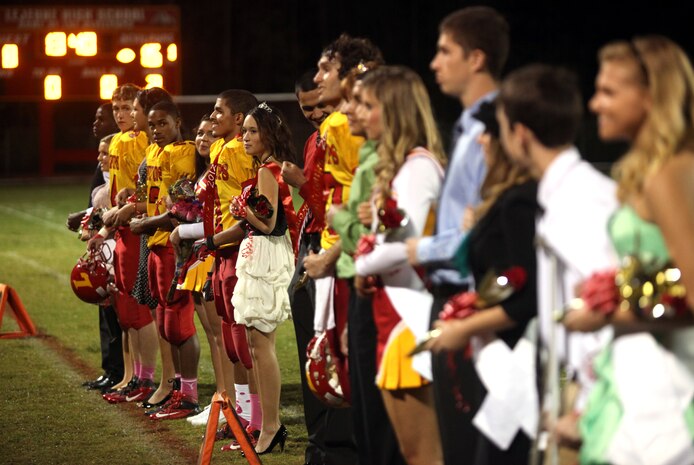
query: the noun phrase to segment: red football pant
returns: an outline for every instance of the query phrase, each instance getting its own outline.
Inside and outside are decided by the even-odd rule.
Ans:
[[[168,242],[167,246],[155,246],[151,248],[148,263],[149,288],[153,296],[158,302],[156,313],[157,324],[161,336],[172,345],[179,346],[197,333],[194,324],[194,306],[192,297],[189,291],[176,290],[170,303],[165,300],[172,283],[175,272],[175,259],[173,247]]]
[[[236,261],[239,250],[239,246],[233,246],[216,251],[215,266],[212,280],[215,303],[218,315],[222,318],[222,329],[223,339],[227,354],[230,360],[235,363],[240,361],[247,369],[251,369],[253,365],[247,338],[245,325],[236,324],[234,316],[234,309],[231,300],[237,280],[235,269]]]
[[[115,295],[115,306],[120,326],[124,331],[132,328],[138,330],[147,325],[153,321],[149,307],[138,303],[136,299],[131,295],[136,281],[140,254],[140,236],[133,234],[128,227],[121,227],[115,235],[116,241],[113,262],[114,267],[115,281],[118,291]]]

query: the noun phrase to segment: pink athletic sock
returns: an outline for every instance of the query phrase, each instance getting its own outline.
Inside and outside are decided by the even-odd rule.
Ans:
[[[181,393],[197,402],[198,397],[197,388],[197,378],[181,378]]]
[[[149,380],[151,381],[153,379],[155,368],[155,366],[149,366],[141,365],[141,374],[140,379]]]
[[[141,379],[141,374],[142,366],[141,362],[137,361],[134,361],[134,376],[135,376]]]
[[[260,430],[262,426],[262,412],[258,394],[250,393],[251,407],[251,414],[250,425],[253,430]]]

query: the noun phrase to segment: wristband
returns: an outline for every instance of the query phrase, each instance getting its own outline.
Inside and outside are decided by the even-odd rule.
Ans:
[[[210,250],[214,250],[218,247],[214,245],[214,235],[213,237],[212,235],[207,237],[205,243],[209,251]]]

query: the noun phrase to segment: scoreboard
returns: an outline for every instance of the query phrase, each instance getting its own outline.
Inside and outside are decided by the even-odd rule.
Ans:
[[[130,82],[143,87],[163,87],[173,94],[180,94],[181,87],[179,47],[180,41],[180,12],[178,6],[168,5],[124,6],[36,6],[14,6],[0,7],[0,99],[29,99],[62,100],[97,99],[110,100],[113,89],[119,85]]]

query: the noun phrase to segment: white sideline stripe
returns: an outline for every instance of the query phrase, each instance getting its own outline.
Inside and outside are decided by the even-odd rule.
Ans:
[[[42,273],[49,275],[61,284],[68,286],[70,285],[69,275],[66,273],[62,273],[49,268],[43,264],[13,251],[0,252],[1,254]]]
[[[34,223],[40,224],[51,229],[55,231],[59,231],[63,233],[76,234],[66,228],[64,224],[59,224],[45,219],[39,216],[27,213],[17,209],[8,206],[0,205],[0,211],[3,211],[15,216]]]

